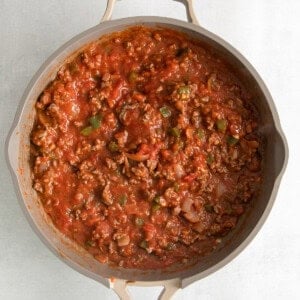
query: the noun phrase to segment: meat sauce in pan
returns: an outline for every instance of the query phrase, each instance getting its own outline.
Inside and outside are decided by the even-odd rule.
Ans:
[[[252,104],[251,93],[244,88],[237,77],[221,59],[200,43],[179,32],[167,29],[138,26],[103,37],[87,46],[74,58],[63,65],[55,78],[45,89],[36,103],[36,121],[31,134],[31,152],[33,187],[37,191],[45,209],[59,230],[82,246],[101,262],[128,268],[148,269],[163,268],[176,263],[188,263],[213,251],[225,235],[236,226],[239,218],[247,209],[252,198],[257,194],[261,180],[261,139],[258,133],[258,115]]]

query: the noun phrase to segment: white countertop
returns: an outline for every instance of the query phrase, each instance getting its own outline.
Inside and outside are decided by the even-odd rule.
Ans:
[[[174,299],[211,299],[215,300],[250,299],[262,300],[267,299],[300,299],[300,227],[299,223],[300,203],[300,174],[298,170],[300,166],[300,1],[296,0],[225,0],[196,0],[196,13],[202,25],[209,30],[221,36],[244,54],[262,76],[273,95],[281,120],[283,129],[287,136],[290,150],[290,156],[288,168],[282,182],[275,205],[266,223],[253,242],[236,259],[219,271],[177,293]],[[34,0],[0,0],[0,144],[4,147],[4,141],[12,121],[20,98],[30,79],[45,59],[58,47],[75,35],[96,24],[104,10],[106,1],[102,0],[81,1],[77,0],[50,0],[46,1]],[[0,157],[0,299],[40,300],[73,299],[117,299],[114,293],[100,284],[79,274],[56,258],[41,242],[28,225],[18,204],[2,151]],[[117,2],[114,18],[138,15],[157,15],[185,19],[185,14],[182,4],[169,0],[123,0]],[[134,299],[156,299],[160,288],[133,288]]]

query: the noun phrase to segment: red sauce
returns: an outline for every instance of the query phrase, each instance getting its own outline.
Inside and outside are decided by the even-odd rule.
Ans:
[[[62,66],[55,80],[48,85],[36,102],[37,117],[31,136],[33,186],[38,193],[46,211],[60,231],[84,247],[100,261],[129,268],[153,269],[166,267],[176,263],[189,263],[213,251],[227,233],[234,227],[260,186],[261,142],[257,132],[258,116],[251,102],[251,96],[224,62],[198,42],[178,32],[159,28],[133,27],[127,30],[106,36],[85,47],[75,58]]]

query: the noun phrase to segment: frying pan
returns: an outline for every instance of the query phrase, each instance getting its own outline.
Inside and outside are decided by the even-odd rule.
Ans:
[[[112,13],[116,0],[108,0],[105,13],[100,24],[76,36],[56,51],[40,68],[32,79],[24,93],[19,106],[11,129],[6,142],[6,155],[8,164],[19,200],[21,206],[32,228],[48,248],[62,260],[77,271],[115,290],[121,299],[130,299],[130,295],[126,289],[127,285],[154,286],[158,285],[164,287],[159,299],[169,299],[178,289],[183,288],[221,268],[233,259],[245,248],[258,232],[269,214],[288,160],[288,149],[286,139],[282,131],[278,115],[270,93],[259,75],[252,66],[241,54],[225,41],[219,37],[199,26],[193,10],[192,0],[181,1],[186,5],[188,18],[192,22],[186,22],[164,17],[133,17],[110,21]],[[30,133],[34,122],[35,114],[34,106],[37,98],[49,82],[54,79],[59,68],[67,58],[74,54],[85,45],[97,39],[103,35],[122,30],[137,24],[148,26],[156,26],[169,28],[183,32],[205,44],[227,62],[239,77],[245,86],[252,91],[254,102],[261,116],[260,130],[265,138],[263,176],[263,182],[260,193],[252,202],[252,207],[240,220],[237,227],[228,235],[217,250],[189,268],[178,270],[137,270],[114,267],[98,262],[85,250],[57,230],[44,210],[35,192],[32,187],[29,162],[30,152]]]

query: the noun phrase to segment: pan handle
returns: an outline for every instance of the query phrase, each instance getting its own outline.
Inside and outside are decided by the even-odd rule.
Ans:
[[[199,25],[199,23],[195,14],[194,8],[193,5],[194,0],[174,0],[176,1],[184,3],[187,13],[187,18],[189,22],[191,22],[196,25]],[[116,0],[107,0],[107,4],[105,12],[101,20],[101,22],[107,21],[111,19],[113,10],[116,2]]]
[[[129,285],[136,286],[150,287],[153,286],[163,286],[164,288],[160,294],[158,300],[170,300],[175,293],[181,288],[181,280],[179,279],[174,279],[158,282],[140,282],[128,281],[120,279],[114,279],[113,284],[112,282],[111,287],[119,297],[120,299],[121,300],[131,300],[132,298],[127,288]]]

